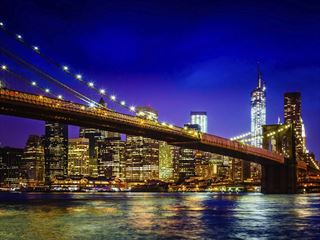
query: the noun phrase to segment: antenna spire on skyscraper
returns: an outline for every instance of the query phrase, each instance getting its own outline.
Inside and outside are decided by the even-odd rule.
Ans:
[[[258,88],[262,88],[262,76],[260,68],[260,63],[258,60],[257,65],[258,79]]]

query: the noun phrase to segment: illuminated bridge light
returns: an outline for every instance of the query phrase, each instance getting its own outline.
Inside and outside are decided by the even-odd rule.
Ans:
[[[93,82],[89,82],[88,85],[90,87],[94,87],[94,83]]]
[[[7,66],[6,65],[2,65],[1,68],[3,70],[7,70]]]
[[[85,110],[85,106],[81,106],[81,110]]]
[[[162,122],[161,125],[166,126],[167,125],[166,122]]]
[[[2,22],[0,22],[0,26],[3,27],[4,25],[4,23]]]
[[[69,71],[69,67],[68,66],[64,66],[61,68],[65,71]]]
[[[35,51],[39,51],[39,47],[35,46],[33,46],[33,50]]]
[[[50,92],[50,89],[47,88],[46,90],[45,88],[45,92],[48,93]]]
[[[34,81],[32,82],[31,83],[32,86],[36,86],[38,84]]]
[[[169,124],[169,128],[173,128],[173,125],[171,124]]]
[[[99,93],[100,91],[100,94],[105,94],[105,90],[104,89],[100,89]]]
[[[77,74],[76,77],[79,81],[80,80],[82,79],[82,75],[81,74]]]
[[[22,40],[22,35],[18,34],[16,34],[17,39]]]
[[[125,101],[121,101],[120,104],[123,106],[125,106]]]
[[[111,95],[113,96],[110,96],[110,99],[114,101],[116,100],[116,96],[115,95]]]
[[[63,99],[62,95],[58,95],[58,97],[57,95],[58,99]]]
[[[135,108],[136,107],[132,106],[130,107],[130,111],[131,111],[135,112]]]
[[[89,103],[89,107],[91,107],[91,108],[95,106],[94,103]]]

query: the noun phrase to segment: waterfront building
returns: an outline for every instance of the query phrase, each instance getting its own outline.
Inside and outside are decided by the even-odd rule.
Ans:
[[[196,151],[192,149],[181,148],[179,149],[178,172],[178,178],[179,180],[183,180],[187,179],[196,175],[195,168],[195,156],[197,151]],[[201,127],[199,124],[195,123],[190,123],[192,124],[184,124],[184,128],[186,128],[192,130],[200,131]]]
[[[24,173],[23,179],[24,177],[28,185],[33,185],[33,186],[41,184],[44,182],[44,173],[45,169],[44,154],[44,149],[43,140],[44,139],[39,136],[35,135],[30,135],[28,139],[25,147],[23,153],[22,159],[23,165],[22,169]]]
[[[180,149],[179,169],[179,180],[184,180],[189,178],[195,176],[195,150],[183,148]]]
[[[68,126],[64,124],[52,122],[45,122],[45,138],[44,142],[45,164],[45,180],[48,184],[54,176],[67,176],[68,172]]]
[[[137,182],[147,180],[155,179],[159,179],[159,141],[152,139],[139,136],[132,136],[128,135],[126,143],[126,154],[125,152],[126,160],[126,180],[130,182]]]
[[[125,153],[126,163],[126,181],[133,182],[139,182],[147,180],[159,180],[159,141],[152,139],[139,136],[134,136],[128,135],[126,141],[126,149]],[[139,117],[152,120],[156,120],[158,117],[157,111],[149,107],[137,107],[137,112]]]
[[[165,142],[161,141],[160,140],[159,147],[159,179],[167,182],[173,180],[174,176],[173,162],[174,158],[173,146],[170,145]]]
[[[103,130],[91,128],[85,128],[81,127],[80,129],[79,136],[81,138],[85,138],[89,139],[89,155],[90,167],[92,170],[92,176],[97,177],[97,176],[102,174],[100,170],[100,174],[99,172],[99,168],[102,169],[103,167],[99,167],[98,156],[104,151],[98,147],[103,147],[106,139],[111,138],[120,138],[120,134],[118,133]],[[107,105],[102,97],[101,99],[100,97],[99,104],[102,106],[107,107]]]
[[[71,176],[75,175],[84,176],[91,176],[93,172],[92,171],[90,164],[89,153],[89,139],[85,138],[72,138],[74,139],[69,139],[68,146],[68,175]]]
[[[107,178],[116,177],[124,181],[125,177],[125,142],[121,140],[120,136],[118,137],[110,137],[106,138],[102,141],[98,141],[98,176]]]
[[[198,124],[200,127],[200,131],[206,133],[207,133],[207,125],[208,127],[207,118],[207,113],[203,111],[192,111],[190,115],[191,119],[191,124]]]
[[[19,184],[19,183],[21,176],[21,170],[23,149],[6,147],[2,147],[4,148],[0,148],[0,181],[1,185],[8,186],[15,185]]]

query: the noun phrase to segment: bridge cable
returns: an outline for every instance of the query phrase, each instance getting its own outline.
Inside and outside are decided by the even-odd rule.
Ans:
[[[3,23],[0,23],[0,29],[4,31],[5,33],[19,42],[19,43],[35,52],[46,61],[50,64],[53,65],[67,74],[73,78],[79,81],[83,84],[97,92],[101,97],[108,97],[111,101],[128,110],[132,112],[135,112],[136,110],[134,106],[128,106],[124,100],[118,101],[115,95],[108,95],[104,89],[99,89],[95,87],[93,82],[87,82],[82,79],[82,75],[73,73],[69,70],[69,67],[60,64],[56,61],[41,52],[38,46],[35,46],[31,44],[24,40],[20,34],[15,34],[5,28]]]
[[[8,69],[5,65],[2,65],[1,68],[1,70],[8,72],[11,75],[16,79],[26,83],[31,86],[39,89],[46,94],[54,97],[61,100],[63,99],[62,95],[60,94],[57,95],[52,93],[48,88],[44,88],[38,85],[35,81],[31,81],[29,80],[25,77],[20,74],[17,73],[13,71]],[[84,99],[83,101],[85,101]]]
[[[28,69],[34,73],[42,78],[46,79],[48,81],[52,82],[56,85],[65,89],[72,93],[75,96],[81,100],[91,105],[92,104],[105,108],[106,107],[102,105],[89,98],[77,91],[67,85],[63,83],[46,73],[16,55],[5,49],[1,47],[0,48],[0,52],[4,55],[15,61],[17,63]]]

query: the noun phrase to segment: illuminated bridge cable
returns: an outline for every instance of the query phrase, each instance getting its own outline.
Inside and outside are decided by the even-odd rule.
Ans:
[[[105,108],[105,106],[101,105],[93,100],[80,93],[72,88],[63,83],[44,72],[33,65],[27,62],[9,51],[5,49],[0,47],[0,52],[24,67],[28,69],[42,78],[46,79],[48,81],[52,82],[60,87],[61,87],[67,90],[75,96],[81,100],[91,105],[93,104],[93,105]]]
[[[70,70],[68,66],[65,66],[60,64],[56,61],[41,52],[39,47],[32,44],[31,44],[25,40],[21,34],[17,34],[10,32],[5,26],[1,21],[0,28],[2,30],[8,35],[13,38],[21,44],[26,47],[30,49],[48,62],[48,63],[53,65],[64,72],[65,73],[84,84],[88,87],[94,90],[98,93],[103,97],[108,97],[111,101],[128,110],[131,112],[136,113],[136,109],[134,105],[129,105],[123,100],[118,100],[116,96],[117,95],[113,95],[107,94],[107,93],[105,89],[99,89],[95,87],[93,82],[87,82],[83,80],[82,75],[73,73]],[[93,105],[98,105],[100,107],[105,108],[107,107],[103,106],[96,102],[90,99],[83,95],[83,98],[87,98],[91,106],[93,102],[95,104]],[[174,125],[171,124],[167,124],[166,122],[161,122],[157,120],[152,120],[162,125],[170,128]],[[68,89],[69,91],[71,90],[72,91],[74,89]],[[60,82],[59,82],[59,84],[64,84]]]
[[[8,35],[13,38],[26,47],[30,49],[34,52],[36,53],[48,62],[48,63],[53,65],[67,74],[73,78],[77,80],[91,89],[97,92],[100,96],[109,98],[110,100],[111,101],[124,108],[132,112],[135,112],[136,110],[134,106],[128,106],[125,100],[118,100],[116,96],[114,95],[108,94],[105,89],[101,88],[101,89],[95,87],[93,82],[89,81],[89,82],[84,81],[82,75],[71,72],[68,66],[65,66],[60,64],[56,61],[41,52],[39,47],[31,44],[24,39],[21,34],[15,34],[11,32],[7,29],[3,23],[0,24],[0,29],[2,30]]]
[[[1,70],[8,72],[11,75],[16,79],[24,82],[31,86],[36,88],[40,90],[47,95],[54,97],[58,99],[63,99],[62,95],[60,94],[57,95],[52,93],[49,88],[44,88],[38,85],[35,81],[31,81],[29,80],[25,77],[10,70],[4,65],[2,65],[1,68]]]

